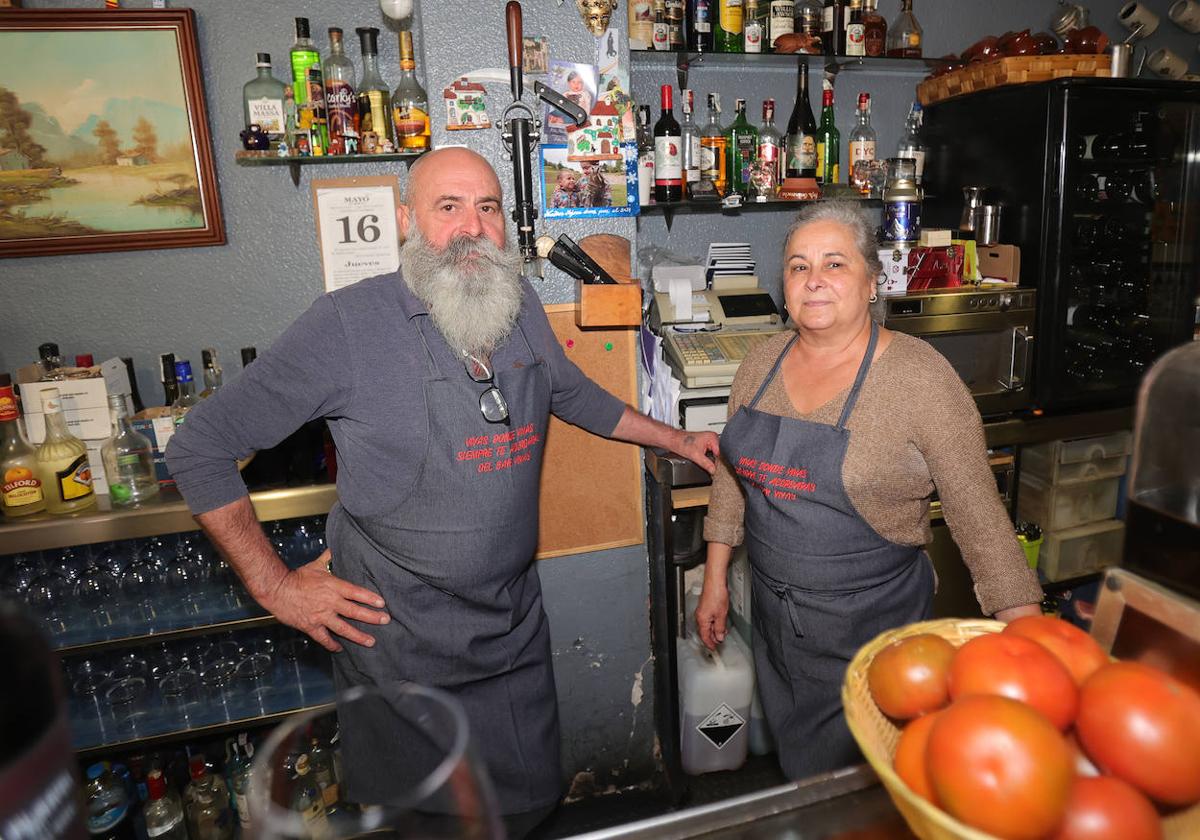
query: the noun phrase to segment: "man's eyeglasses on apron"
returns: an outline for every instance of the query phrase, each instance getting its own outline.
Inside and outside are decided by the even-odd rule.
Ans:
[[[466,371],[472,380],[478,383],[491,385],[480,395],[479,404],[482,415],[489,423],[508,423],[510,418],[507,403],[502,393],[494,383],[494,374],[489,362],[464,351],[462,355]]]

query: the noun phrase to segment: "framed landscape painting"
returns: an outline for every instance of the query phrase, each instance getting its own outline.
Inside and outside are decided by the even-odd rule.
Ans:
[[[201,78],[192,10],[96,10],[17,10],[0,12],[0,257],[217,245],[225,242]]]

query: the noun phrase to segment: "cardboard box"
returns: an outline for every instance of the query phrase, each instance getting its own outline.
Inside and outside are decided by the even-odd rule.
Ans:
[[[102,377],[26,383],[19,384],[23,415],[27,437],[32,444],[38,445],[45,440],[45,420],[42,411],[41,393],[52,388],[59,391],[64,414],[69,431],[78,438],[85,440],[105,440],[111,435],[111,423],[108,412],[106,383]]]
[[[149,438],[154,448],[154,462],[156,474],[160,486],[175,484],[166,466],[165,450],[175,429],[174,422],[168,407],[157,407],[144,410],[131,421],[134,429]]]
[[[1020,281],[1020,250],[1018,246],[1001,244],[990,246],[978,246],[978,266],[981,277],[999,279],[1009,283],[1016,284]]]

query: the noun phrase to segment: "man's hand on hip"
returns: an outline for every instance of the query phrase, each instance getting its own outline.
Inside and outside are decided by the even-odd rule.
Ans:
[[[367,647],[374,646],[374,638],[350,625],[346,619],[379,625],[389,623],[390,615],[382,609],[385,605],[383,598],[376,593],[334,576],[329,567],[331,552],[327,549],[317,559],[286,574],[268,597],[262,598],[262,604],[282,623],[304,632],[328,650],[338,652],[343,648],[334,635]]]

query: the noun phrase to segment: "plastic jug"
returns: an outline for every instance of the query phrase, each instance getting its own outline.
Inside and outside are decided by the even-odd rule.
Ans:
[[[753,668],[749,650],[735,629],[731,626],[725,640],[716,651],[709,651],[695,635],[676,640],[679,677],[681,732],[681,759],[684,772],[693,775],[739,768],[747,757],[754,682]]]

